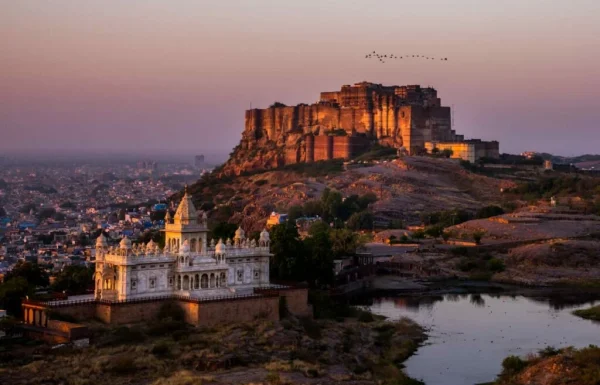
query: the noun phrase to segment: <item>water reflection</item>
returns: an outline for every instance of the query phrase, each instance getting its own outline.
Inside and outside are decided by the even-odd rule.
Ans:
[[[571,346],[582,347],[591,344],[600,344],[600,325],[572,316],[571,311],[576,308],[591,306],[595,302],[588,296],[538,296],[530,298],[516,295],[462,293],[436,296],[403,296],[388,298],[362,299],[363,305],[370,301],[370,308],[376,313],[395,319],[409,317],[430,330],[430,339],[405,364],[408,375],[425,380],[426,385],[466,385],[493,381],[501,369],[501,362],[507,356],[513,354],[524,356],[549,346],[560,347]]]
[[[470,297],[470,303],[477,307],[484,307],[485,305],[485,301],[483,298],[481,294],[471,294]]]

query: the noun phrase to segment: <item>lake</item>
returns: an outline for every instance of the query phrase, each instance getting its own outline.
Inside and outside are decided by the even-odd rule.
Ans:
[[[493,381],[500,372],[502,360],[510,355],[524,356],[549,346],[555,347],[600,345],[600,324],[571,315],[572,310],[592,306],[593,301],[575,304],[572,297],[567,303],[555,298],[513,296],[489,294],[446,294],[437,296],[399,296],[373,299],[369,307],[373,312],[394,320],[404,317],[410,318],[429,330],[429,338],[405,364],[407,374],[430,385],[469,385]]]

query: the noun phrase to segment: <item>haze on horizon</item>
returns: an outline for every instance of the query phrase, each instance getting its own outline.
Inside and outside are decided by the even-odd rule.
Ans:
[[[507,0],[499,2],[469,0],[404,2],[393,0],[308,0],[297,2],[258,0],[221,1],[165,0],[96,1],[68,0],[53,2],[0,0],[0,46],[2,54],[0,77],[0,152],[74,150],[79,151],[145,152],[152,151],[199,153],[210,151],[227,154],[238,142],[244,126],[244,111],[251,106],[263,109],[275,101],[291,104],[316,102],[320,91],[338,90],[340,86],[365,80],[387,84],[420,84],[437,88],[444,105],[453,106],[455,129],[469,137],[500,141],[501,152],[542,151],[563,155],[598,153],[600,110],[597,106],[600,94],[600,2],[593,0],[554,1],[540,0]],[[449,62],[401,61],[383,64],[363,58],[371,51],[399,54],[418,54],[449,58]]]

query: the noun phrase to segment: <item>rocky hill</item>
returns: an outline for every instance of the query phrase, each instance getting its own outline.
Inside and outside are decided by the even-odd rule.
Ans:
[[[399,218],[406,224],[420,224],[420,213],[451,209],[475,210],[486,205],[500,203],[500,189],[510,186],[513,182],[491,178],[466,171],[455,160],[424,157],[406,157],[392,161],[359,165],[344,170],[341,163],[331,162],[296,165],[271,171],[233,177],[206,178],[189,187],[197,207],[211,208],[214,216],[223,213],[223,219],[244,225],[249,231],[258,230],[265,224],[265,220],[272,211],[286,212],[290,206],[303,203],[318,198],[326,187],[340,191],[345,196],[374,193],[378,199],[371,208],[377,220],[384,222]]]
[[[504,371],[500,379],[492,385],[561,385],[565,384],[588,385],[600,385],[600,348],[593,346],[579,350],[570,348],[556,351],[550,348],[542,351],[540,356],[530,358],[525,361],[517,357],[508,357],[503,364]]]

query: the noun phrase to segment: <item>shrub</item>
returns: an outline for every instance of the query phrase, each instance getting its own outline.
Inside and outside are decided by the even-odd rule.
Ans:
[[[484,219],[487,218],[504,214],[504,210],[500,207],[498,206],[493,205],[489,206],[486,206],[477,211],[476,218],[480,219]]]
[[[142,342],[147,338],[140,328],[119,327],[113,331],[112,335],[118,343],[129,344]]]
[[[133,356],[126,353],[122,354],[111,358],[106,367],[106,370],[111,373],[122,375],[132,373],[138,370],[137,369]]]
[[[170,318],[165,320],[159,321],[154,323],[149,326],[146,331],[148,335],[155,336],[160,336],[167,335],[179,330],[183,330],[188,326],[184,322],[171,320]]]
[[[463,272],[469,272],[476,269],[478,265],[475,261],[469,258],[464,257],[460,259],[460,260],[456,265],[457,269]]]
[[[322,337],[320,325],[315,321],[308,317],[306,317],[301,319],[301,323],[304,329],[307,336],[313,339],[319,339]]]
[[[273,385],[277,385],[281,384],[281,379],[279,373],[275,372],[269,372],[266,377],[265,379],[267,383]]]
[[[491,258],[487,263],[486,265],[487,269],[495,273],[504,271],[505,269],[505,265],[503,261],[497,258]]]
[[[468,255],[468,248],[463,246],[459,247],[456,247],[451,249],[450,251],[453,255],[458,256],[464,256]]]
[[[516,356],[509,356],[503,360],[502,364],[503,370],[502,375],[511,376],[517,374],[527,366],[527,362],[523,361],[520,357]]]
[[[151,352],[153,355],[162,357],[166,356],[170,354],[170,347],[168,344],[164,343],[160,343],[158,344],[153,346]]]
[[[473,238],[476,244],[479,245],[481,242],[482,238],[484,234],[483,232],[478,231],[474,233],[473,234]]]
[[[545,358],[554,356],[559,354],[560,353],[560,349],[557,349],[551,346],[549,346],[544,349],[540,350],[538,353],[540,357]]]

